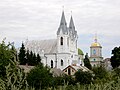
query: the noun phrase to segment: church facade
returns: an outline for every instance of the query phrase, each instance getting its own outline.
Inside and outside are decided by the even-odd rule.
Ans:
[[[75,28],[72,16],[71,16],[70,20],[69,27],[67,27],[66,19],[65,18],[64,12],[63,10],[61,19],[60,24],[57,31],[57,39],[43,40],[37,41],[33,40],[31,41],[27,40],[25,43],[25,48],[29,50],[29,51],[33,51],[35,53],[41,54],[40,55],[42,59],[42,63],[45,65],[49,66],[51,68],[60,68],[62,70],[68,66],[71,65],[79,65],[83,63],[82,61],[83,55],[84,54],[79,55],[81,54],[78,55],[78,48],[77,44],[78,40],[77,30],[76,32]]]

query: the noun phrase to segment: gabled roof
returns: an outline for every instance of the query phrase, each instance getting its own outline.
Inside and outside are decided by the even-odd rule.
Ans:
[[[63,70],[63,71],[70,67],[71,68],[75,70],[76,71],[80,70],[85,71],[90,71],[87,67],[83,66],[70,65],[68,66],[64,69]]]
[[[38,40],[27,41],[25,44],[25,48],[29,50],[29,51],[33,51],[35,53],[40,53],[38,54],[46,53],[50,54],[48,53],[56,53],[57,49],[57,40],[55,39],[50,39],[48,40],[44,40],[36,41]]]
[[[53,75],[55,77],[59,76],[63,76],[64,74],[63,70],[62,72],[61,69],[53,68],[51,68],[50,71]]]

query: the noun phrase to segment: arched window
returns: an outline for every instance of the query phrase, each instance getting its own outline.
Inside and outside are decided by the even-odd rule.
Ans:
[[[96,50],[94,48],[93,53],[94,56],[96,54]]]
[[[53,60],[51,60],[51,68],[53,68]]]
[[[63,37],[61,37],[60,40],[61,45],[63,45]]]
[[[61,60],[61,66],[63,66],[63,60]]]

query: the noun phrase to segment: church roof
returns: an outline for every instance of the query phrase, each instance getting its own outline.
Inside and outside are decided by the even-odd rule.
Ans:
[[[101,46],[100,43],[96,42],[95,42],[91,44],[91,47]]]
[[[66,25],[65,14],[64,16],[64,12],[63,10],[62,15],[60,25]]]
[[[75,30],[75,28],[72,16],[71,17],[69,27],[70,28],[74,30]]]
[[[57,45],[57,40],[55,39],[52,39],[48,40],[42,40],[38,41],[38,40],[27,41],[25,44],[25,48],[29,50],[29,51],[33,51],[35,53],[40,53],[38,54],[47,53],[56,53]]]
[[[59,28],[58,27],[57,35],[61,34],[60,33],[61,30],[63,34],[68,34],[68,30],[67,25],[65,18],[64,12],[63,10],[62,15]]]
[[[78,49],[78,55],[84,55],[83,51],[79,48]]]
[[[95,36],[94,41],[95,42],[91,44],[91,47],[101,47],[100,43],[98,43],[97,36],[96,34]]]
[[[86,71],[90,71],[87,67],[83,66],[70,65],[68,66],[64,69],[62,70],[64,71],[68,68],[72,68],[77,71],[79,70]]]

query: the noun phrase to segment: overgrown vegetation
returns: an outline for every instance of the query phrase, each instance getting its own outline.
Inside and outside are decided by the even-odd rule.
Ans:
[[[39,65],[37,66],[30,71],[27,76],[27,81],[29,85],[29,86],[33,87],[37,90],[46,88],[51,86],[53,78],[51,73],[50,72],[49,68],[45,67],[41,65]]]
[[[50,70],[48,67],[44,67],[41,63],[38,65],[28,73],[24,73],[22,69],[19,68],[18,63],[16,51],[13,45],[9,43],[7,46],[3,40],[1,44],[0,42],[0,90],[120,90],[120,68],[116,68],[111,71],[106,71],[104,67],[103,66],[95,67],[91,70],[93,70],[93,73],[80,71],[76,72],[74,77],[65,75],[66,76],[53,77],[51,73],[50,74]],[[29,58],[28,60],[25,58],[27,62],[32,58],[28,56],[30,55],[29,51],[28,51],[24,54]],[[38,61],[40,61],[41,60],[38,55]],[[32,54],[34,58],[35,60],[35,55],[33,54]]]

